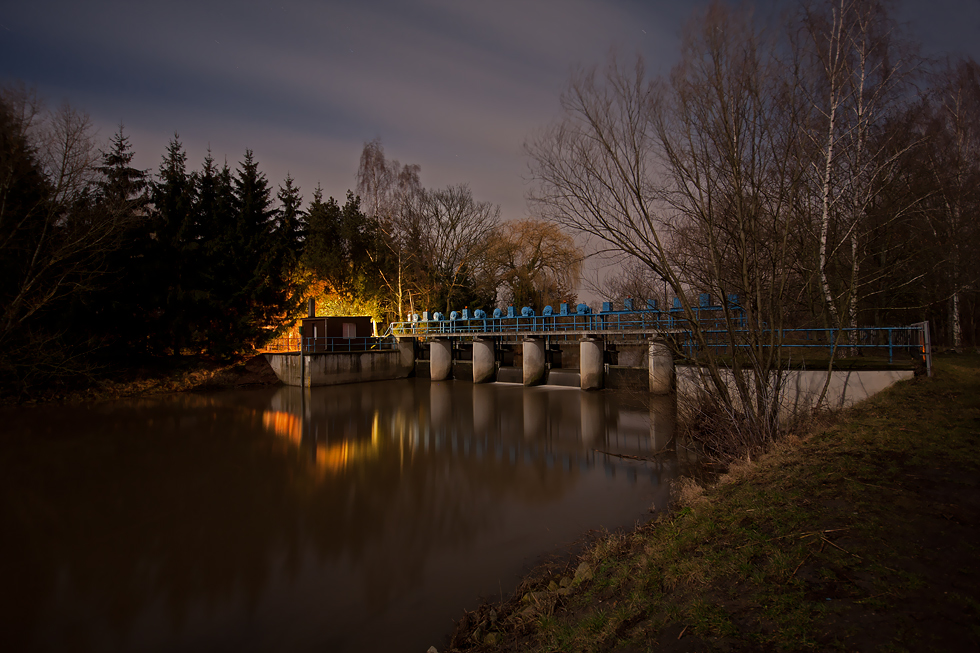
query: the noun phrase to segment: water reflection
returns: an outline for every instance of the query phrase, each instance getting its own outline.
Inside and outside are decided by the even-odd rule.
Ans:
[[[306,390],[295,388],[146,399],[81,408],[7,412],[8,435],[0,444],[0,514],[8,534],[0,545],[0,609],[4,610],[0,644],[5,650],[107,650],[322,648],[332,650],[419,649],[439,643],[462,607],[511,584],[533,557],[570,542],[589,529],[629,525],[652,503],[665,504],[667,479],[677,472],[670,456],[645,464],[599,452],[644,456],[666,447],[672,436],[672,408],[614,393],[451,382],[397,381]]]

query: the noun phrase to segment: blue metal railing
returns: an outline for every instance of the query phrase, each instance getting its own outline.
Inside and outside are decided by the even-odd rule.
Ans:
[[[509,315],[476,317],[463,310],[462,317],[453,312],[450,319],[422,319],[392,323],[385,335],[417,337],[483,335],[554,334],[611,331],[642,333],[656,332],[669,334],[690,357],[694,357],[698,349],[690,323],[676,303],[674,308],[666,311],[658,309],[568,313],[536,315],[529,311],[518,314],[511,310]],[[897,352],[905,351],[928,362],[930,352],[927,323],[900,327],[865,327],[850,329],[782,329],[774,339],[784,348],[822,349],[829,350],[835,347],[839,355],[852,350],[885,350],[891,364]],[[734,339],[735,347],[749,347],[747,322],[744,311],[734,302],[728,305],[733,318],[734,338],[729,336],[722,306],[703,304],[691,308],[708,346],[718,353],[728,353]]]
[[[928,337],[922,324],[900,327],[866,327],[838,329],[782,329],[775,337],[782,349],[820,349],[829,350],[836,347],[838,357],[852,350],[873,350],[887,351],[889,363],[893,363],[896,352],[908,352],[912,357],[927,356]],[[727,330],[704,330],[705,339],[710,347],[721,353],[728,351],[732,341]],[[691,331],[679,333],[681,339],[680,343],[686,353],[693,358],[698,348]],[[748,342],[738,343],[740,334],[745,334],[742,340],[747,340],[747,330],[734,331],[734,339],[738,347],[750,347]],[[770,332],[763,332],[764,338]]]
[[[425,336],[483,334],[556,333],[590,331],[679,331],[688,329],[688,321],[679,307],[668,311],[655,310],[605,311],[598,313],[578,313],[535,315],[515,315],[496,317],[459,317],[455,319],[433,319],[391,323],[385,335],[395,336]],[[725,327],[725,321],[721,306],[705,306],[692,309],[702,328]],[[746,327],[744,312],[738,307],[734,308],[736,326]]]

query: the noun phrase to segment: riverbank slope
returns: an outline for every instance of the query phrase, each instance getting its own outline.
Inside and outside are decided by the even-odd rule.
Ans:
[[[485,606],[464,616],[452,638],[450,650],[537,651],[594,651],[903,650],[980,650],[980,355],[939,358],[934,379],[921,377],[901,383],[841,414],[837,423],[784,444],[753,463],[734,468],[710,488],[682,487],[680,505],[667,515],[628,534],[602,537],[581,559],[537,570],[507,603]]]
[[[221,361],[203,356],[188,355],[177,357],[150,358],[128,367],[102,370],[99,374],[77,379],[74,384],[62,384],[39,388],[29,396],[0,396],[0,406],[34,406],[50,404],[78,404],[104,400],[175,392],[212,390],[226,388],[277,385],[281,383],[262,352],[227,361]]]

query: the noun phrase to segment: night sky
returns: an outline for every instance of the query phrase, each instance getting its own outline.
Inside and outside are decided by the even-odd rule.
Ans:
[[[327,194],[342,198],[353,182],[363,142],[380,136],[389,158],[422,165],[422,183],[430,188],[469,182],[475,198],[500,204],[505,220],[526,216],[523,141],[558,115],[559,95],[573,67],[603,64],[612,48],[629,57],[642,52],[650,72],[667,72],[677,59],[681,28],[698,2],[478,1],[354,2],[181,2],[5,0],[0,16],[0,76],[5,83],[24,81],[54,106],[65,100],[89,114],[103,143],[123,124],[136,152],[135,165],[156,171],[169,138],[177,131],[189,155],[189,168],[198,169],[209,144],[216,159],[236,166],[249,147],[274,186],[290,171],[307,201],[319,181]],[[951,52],[980,58],[980,0],[907,1],[898,4],[898,15],[925,44],[925,53]]]

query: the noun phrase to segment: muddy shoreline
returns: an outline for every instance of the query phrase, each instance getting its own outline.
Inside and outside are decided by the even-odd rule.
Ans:
[[[237,388],[277,386],[281,383],[261,352],[230,361],[218,361],[198,356],[151,360],[142,365],[105,371],[103,376],[72,387],[58,386],[44,389],[27,398],[7,396],[0,399],[0,407],[42,407],[48,405],[76,405],[117,399],[178,392],[201,392]]]

